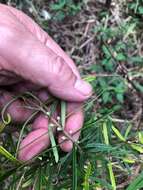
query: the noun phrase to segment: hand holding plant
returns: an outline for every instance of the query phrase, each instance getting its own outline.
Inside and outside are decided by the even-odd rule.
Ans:
[[[82,80],[81,79],[76,67],[73,62],[63,50],[34,22],[27,16],[21,12],[13,8],[1,4],[0,7],[0,83],[2,90],[0,101],[0,106],[1,108],[15,96],[16,96],[20,93],[24,93],[31,90],[40,100],[46,102],[51,95],[67,101],[67,114],[72,112],[66,120],[65,127],[64,129],[66,133],[72,135],[82,127],[83,121],[83,112],[81,108],[81,103],[90,97],[92,89],[90,85]],[[32,125],[32,131],[25,138],[20,145],[20,147],[24,147],[19,154],[19,158],[25,161],[30,159],[49,146],[50,142],[48,135],[41,135],[48,132],[49,119],[43,114],[39,114],[35,119]],[[8,107],[7,111],[11,115],[12,121],[20,123],[25,121],[30,117],[34,110],[26,109],[25,103],[23,99],[18,99]],[[70,151],[72,148],[72,143],[69,139],[60,145],[61,149],[65,151]],[[58,133],[58,142],[60,143],[63,137],[63,133]],[[77,141],[79,137],[79,133],[78,133],[72,137]],[[56,120],[59,113],[58,108],[55,112]],[[31,141],[31,145],[27,146],[30,143]],[[35,141],[34,139],[39,139]]]

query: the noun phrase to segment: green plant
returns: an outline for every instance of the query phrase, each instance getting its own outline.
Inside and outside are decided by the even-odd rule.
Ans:
[[[50,8],[54,13],[54,19],[58,20],[62,20],[67,16],[73,16],[78,12],[81,10],[82,2],[78,3],[75,3],[74,0],[58,0],[58,2],[56,3],[52,3],[50,4]]]
[[[139,15],[142,16],[143,14],[143,1],[141,0],[136,0],[134,1],[130,1],[128,5],[129,9],[133,11],[134,13]]]
[[[80,4],[75,1],[57,1],[50,1],[50,6],[49,8],[54,16],[54,19],[61,20],[60,25],[69,24],[68,19],[62,19],[69,15],[77,23],[84,26],[80,32],[73,24],[72,26],[76,32],[72,32],[77,41],[87,43],[87,46],[80,50],[80,56],[84,58],[84,54],[89,53],[90,45],[88,40],[95,39],[91,47],[96,49],[96,61],[84,66],[81,58],[81,63],[77,58],[74,62],[79,62],[83,69],[84,74],[83,78],[91,83],[93,87],[93,95],[83,106],[85,113],[85,120],[79,141],[75,143],[73,150],[69,153],[65,153],[60,150],[57,141],[49,129],[51,143],[51,147],[47,149],[30,162],[23,163],[19,162],[15,156],[17,153],[18,145],[22,138],[27,132],[26,124],[19,126],[21,134],[18,141],[11,133],[7,133],[6,129],[11,121],[10,115],[6,115],[5,108],[2,114],[3,121],[0,125],[0,183],[2,189],[19,190],[25,190],[32,187],[37,190],[47,190],[45,189],[56,190],[113,190],[117,189],[135,190],[143,188],[142,178],[143,179],[142,169],[143,157],[142,159],[143,147],[142,114],[142,98],[143,87],[142,83],[143,73],[142,67],[143,62],[141,45],[142,39],[140,27],[142,23],[141,17],[141,13],[138,8],[142,6],[142,1],[126,1],[120,11],[121,15],[121,21],[119,23],[112,14],[115,6],[111,6],[112,10],[104,10],[94,6],[94,1],[89,1],[83,6],[83,0]],[[62,130],[64,129],[66,114],[66,103],[55,99],[50,103],[51,109],[47,116],[50,117],[56,108],[58,102],[58,107],[61,107],[61,121],[55,124]],[[73,16],[83,7],[82,13],[85,20],[78,19]],[[47,104],[42,105],[38,103],[38,108],[42,109],[42,113],[47,114],[46,109]],[[78,55],[77,46],[74,50],[73,54]],[[81,31],[85,31],[85,29],[88,29],[87,33],[83,35]],[[52,26],[57,21],[52,20]],[[25,7],[23,1],[19,1]],[[13,0],[10,2],[19,2]],[[136,106],[134,109],[133,102]],[[93,11],[93,15],[89,14]],[[58,30],[54,33],[58,34]],[[75,9],[71,5],[76,7]]]
[[[124,95],[128,88],[127,85],[127,81],[124,77],[124,76],[119,74],[118,72],[118,68],[122,65],[126,64],[133,67],[137,65],[141,67],[143,62],[143,58],[137,55],[131,56],[128,55],[127,52],[137,47],[136,46],[134,40],[134,36],[136,32],[136,23],[126,21],[119,24],[121,25],[111,27],[107,25],[107,26],[102,25],[102,23],[98,26],[94,28],[94,32],[95,32],[97,36],[97,40],[101,41],[100,42],[101,49],[101,53],[100,57],[99,64],[95,64],[91,65],[90,69],[96,73],[97,75],[95,82],[94,81],[93,85],[98,93],[98,88],[100,92],[101,90],[103,103],[110,103],[115,100],[116,102],[116,100],[120,103],[124,103]],[[98,74],[99,72],[99,76],[98,78]],[[139,86],[137,87],[141,89]],[[130,75],[132,75],[131,72]]]

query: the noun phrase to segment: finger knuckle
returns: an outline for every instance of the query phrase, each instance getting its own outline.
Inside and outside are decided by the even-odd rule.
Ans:
[[[73,75],[72,69],[71,69],[62,57],[58,56],[57,55],[56,60],[53,65],[54,69],[53,69],[55,72],[57,74],[61,77],[65,78],[69,78],[70,76],[70,79]]]

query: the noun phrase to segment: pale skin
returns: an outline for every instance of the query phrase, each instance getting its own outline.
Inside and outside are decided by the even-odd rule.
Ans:
[[[81,103],[88,99],[91,95],[92,89],[89,84],[82,80],[74,63],[69,57],[46,32],[41,29],[34,21],[22,12],[10,7],[0,4],[0,85],[2,90],[5,85],[7,90],[2,91],[0,98],[0,107],[2,108],[8,101],[12,99],[13,95],[17,95],[19,93],[27,91],[35,91],[35,94],[42,100],[46,100],[51,93],[54,96],[67,101],[68,107],[67,109],[68,113],[72,113],[66,121],[65,131],[72,136],[73,133],[80,130],[83,124],[84,118]],[[26,161],[34,157],[45,149],[50,146],[50,141],[48,135],[42,135],[48,131],[47,127],[49,123],[48,119],[44,115],[40,114],[33,122],[31,131],[21,143],[20,147],[22,148],[18,156],[20,160]],[[14,123],[15,122],[22,123],[31,115],[31,110],[24,109],[22,100],[16,100],[8,109]],[[64,134],[62,133],[56,133],[61,150],[68,152],[72,150],[72,142],[68,140],[61,144]],[[78,140],[80,133],[78,131],[73,137],[74,141]],[[34,142],[35,138],[39,139]],[[54,114],[58,116],[58,113]]]

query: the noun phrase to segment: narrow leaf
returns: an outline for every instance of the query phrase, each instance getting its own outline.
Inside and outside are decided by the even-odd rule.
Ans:
[[[8,159],[14,162],[21,163],[21,162],[14,157],[11,153],[7,151],[4,147],[0,146],[0,154],[1,154],[7,158]]]
[[[119,131],[118,129],[113,126],[112,125],[112,129],[116,135],[120,140],[125,142],[126,140]]]
[[[59,160],[59,156],[56,144],[55,139],[53,134],[52,127],[49,126],[48,130],[49,132],[49,136],[51,143],[52,148],[55,159],[55,161],[57,164]]]
[[[143,132],[139,132],[138,134],[138,138],[140,143],[143,144]]]
[[[61,101],[61,124],[64,130],[65,125],[66,115],[66,102],[65,101]]]
[[[103,124],[103,128],[102,133],[103,131],[104,140],[106,145],[110,145],[109,144],[108,132],[106,123],[104,122]]]
[[[39,111],[34,112],[32,115],[29,116],[29,117],[25,122],[23,125],[21,130],[20,133],[17,145],[16,152],[16,157],[17,157],[20,145],[23,135],[24,131],[25,128],[30,121]]]
[[[132,128],[132,124],[129,124],[127,128],[125,133],[124,137],[126,140]]]
[[[0,122],[0,133],[3,131],[6,126],[7,125],[2,122]]]
[[[129,186],[128,186],[126,190],[138,190],[142,188],[143,186],[143,172],[141,172],[136,179],[135,178]]]
[[[83,189],[86,190],[90,190],[90,185],[89,187],[90,183],[89,185],[90,180],[89,180],[92,170],[90,161],[86,166],[85,171],[85,175],[83,185]]]
[[[114,190],[116,190],[116,185],[115,178],[112,167],[112,163],[110,161],[108,164],[108,168],[111,182],[113,189]]]
[[[87,76],[82,80],[88,81],[86,82],[91,82],[95,80],[96,80],[96,76],[90,75],[88,76]]]
[[[125,158],[122,160],[126,163],[132,164],[135,163],[135,160],[131,158],[127,157],[128,158]]]
[[[72,190],[77,190],[77,155],[76,154],[77,148],[74,143],[73,147],[72,158]]]
[[[143,147],[142,146],[138,144],[132,143],[131,146],[132,148],[140,153],[143,153]]]

